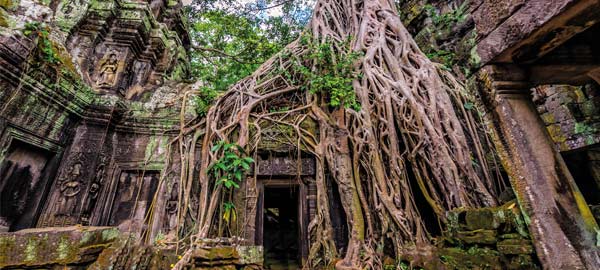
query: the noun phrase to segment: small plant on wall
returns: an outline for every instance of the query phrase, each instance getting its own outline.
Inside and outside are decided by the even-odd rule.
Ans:
[[[213,152],[223,151],[222,157],[208,168],[208,172],[213,174],[218,184],[222,184],[228,189],[235,188],[239,188],[239,184],[242,180],[244,173],[250,170],[250,165],[255,161],[249,157],[243,157],[245,153],[244,149],[238,145],[233,143],[228,143],[221,141],[210,150]]]
[[[223,235],[223,223],[224,221],[227,228],[229,230],[229,225],[236,220],[237,213],[236,212],[235,205],[231,202],[233,195],[233,190],[240,187],[239,184],[242,180],[244,175],[250,170],[251,164],[255,161],[251,157],[247,157],[243,148],[235,143],[228,143],[224,141],[221,141],[212,147],[211,152],[215,153],[222,152],[221,157],[208,167],[207,174],[212,174],[217,181],[216,184],[223,186],[225,190],[222,194],[221,200],[223,203],[220,210],[222,218],[219,222],[219,234]]]

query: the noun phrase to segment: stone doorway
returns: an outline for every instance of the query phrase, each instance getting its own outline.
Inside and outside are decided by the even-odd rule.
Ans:
[[[264,246],[264,264],[266,269],[300,269],[307,252],[307,242],[306,227],[308,218],[306,205],[306,190],[305,185],[289,180],[268,180],[261,181],[258,212],[257,214],[258,226],[257,243]]]
[[[109,226],[118,226],[121,230],[130,231],[142,232],[146,230],[144,223],[147,214],[158,187],[159,175],[159,171],[149,171],[128,170],[120,172],[119,178],[117,179],[115,196],[113,200],[108,223]]]
[[[44,201],[48,194],[50,174],[56,169],[56,166],[50,166],[53,159],[54,153],[18,140],[12,140],[9,147],[5,158],[0,165],[0,231],[14,231],[34,227],[37,222]]]

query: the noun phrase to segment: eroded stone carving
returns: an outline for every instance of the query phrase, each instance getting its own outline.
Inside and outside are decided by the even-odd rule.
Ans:
[[[81,179],[81,170],[83,165],[79,160],[69,167],[67,175],[59,180],[59,188],[61,196],[58,207],[57,214],[63,215],[70,216],[74,214],[77,203],[77,199],[75,197],[80,193],[82,188]]]
[[[110,52],[100,61],[99,66],[98,79],[97,77],[96,84],[97,86],[103,88],[109,88],[114,86],[116,81],[118,70],[118,63],[117,54],[114,52]]]
[[[105,155],[101,154],[99,160],[99,164],[97,165],[96,172],[94,179],[91,184],[88,192],[88,196],[84,204],[81,220],[83,224],[90,224],[90,218],[96,204],[97,199],[101,189],[104,183],[104,177],[107,159]]]
[[[174,182],[171,187],[166,205],[165,225],[166,229],[170,231],[171,229],[175,228],[177,221],[178,194],[178,188],[179,190],[178,183]]]

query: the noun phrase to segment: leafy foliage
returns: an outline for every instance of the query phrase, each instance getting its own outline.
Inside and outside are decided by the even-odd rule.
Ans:
[[[433,5],[429,4],[425,5],[424,8],[428,15],[432,20],[435,25],[444,28],[451,27],[457,23],[461,22],[465,20],[467,14],[466,10],[468,2],[465,2],[457,8],[445,13],[440,14],[437,9]]]
[[[255,161],[249,157],[242,157],[245,153],[243,148],[236,144],[232,143],[227,143],[224,141],[220,141],[212,147],[211,151],[214,152],[222,151],[222,157],[219,159],[208,168],[208,173],[213,175],[217,179],[217,184],[222,184],[228,189],[239,188],[238,182],[241,182],[244,174],[250,170],[250,165]]]
[[[27,22],[24,27],[23,34],[34,38],[38,38],[38,43],[37,43],[40,54],[44,61],[51,64],[58,64],[61,62],[59,57],[52,43],[49,38],[50,27],[47,26],[39,22]]]
[[[356,99],[355,91],[352,85],[353,80],[361,75],[354,70],[354,64],[362,55],[361,53],[353,52],[350,48],[349,44],[350,38],[342,45],[343,51],[334,51],[331,41],[327,41],[317,44],[313,43],[307,35],[301,37],[301,44],[308,47],[309,53],[302,62],[311,64],[311,68],[300,64],[295,66],[295,71],[301,74],[307,82],[303,87],[312,93],[324,93],[328,94],[330,106],[335,107],[342,106],[356,110],[360,110],[360,104]]]
[[[204,117],[208,111],[208,110],[218,95],[218,92],[212,88],[208,87],[202,87],[199,92],[197,96],[194,97],[195,103],[196,104],[195,108],[196,112],[199,117]]]
[[[231,202],[224,202],[223,205],[223,220],[228,223],[233,222],[235,222],[237,219],[237,213],[235,208],[235,204]]]
[[[438,62],[444,65],[444,66],[447,70],[451,70],[451,67],[455,65],[456,59],[456,54],[453,52],[440,49],[438,50],[434,50],[427,53],[426,54],[427,57],[432,60],[436,62]]]
[[[199,96],[196,100],[198,114],[203,117],[218,94],[226,90],[233,84],[252,73],[261,64],[288,44],[297,38],[301,30],[307,22],[311,12],[312,0],[286,1],[259,0],[255,1],[212,0],[196,0],[187,10],[188,17],[191,22],[190,33],[193,45],[191,56],[192,75],[194,79],[202,81],[204,85]],[[280,10],[278,16],[268,13],[276,7]]]

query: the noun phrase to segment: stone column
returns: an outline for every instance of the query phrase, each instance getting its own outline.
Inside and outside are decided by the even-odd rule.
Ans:
[[[597,244],[599,233],[598,227],[588,207],[558,151],[555,148],[529,96],[531,85],[527,81],[526,73],[515,66],[486,66],[479,72],[480,91],[488,109],[487,116],[488,125],[494,130],[494,142],[503,165],[507,172],[528,226],[539,258],[545,269],[600,269],[600,257]]]

